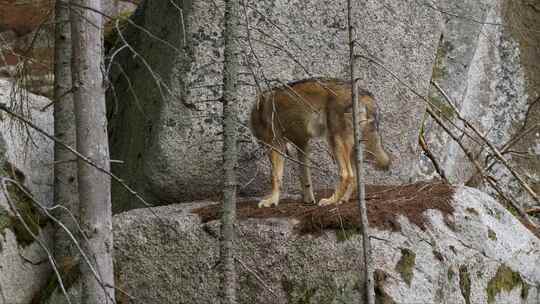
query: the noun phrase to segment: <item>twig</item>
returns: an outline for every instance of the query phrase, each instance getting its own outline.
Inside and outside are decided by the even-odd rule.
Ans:
[[[540,123],[537,123],[521,133],[516,136],[506,143],[501,149],[501,154],[506,154],[512,146],[516,143],[522,138],[529,134],[540,126]],[[485,168],[486,171],[491,169],[497,162],[498,161],[494,160],[488,165]],[[486,163],[489,161],[492,156],[491,154],[486,157]]]
[[[426,115],[424,115],[424,119],[423,119],[421,128],[418,140],[419,140],[419,144],[422,149],[427,157],[430,159],[436,171],[442,179],[449,183],[449,182],[443,169],[439,164],[435,156],[431,151],[428,146],[425,137],[425,127]]]
[[[256,272],[244,264],[242,260],[237,257],[233,258],[247,271],[254,276],[259,283],[268,291],[273,295],[276,297],[277,297],[277,295],[262,279]]]
[[[533,214],[540,213],[540,207],[535,207],[537,208],[531,208],[526,210],[525,212],[529,214]]]

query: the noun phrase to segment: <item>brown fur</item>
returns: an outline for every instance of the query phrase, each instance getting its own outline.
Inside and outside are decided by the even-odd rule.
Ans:
[[[298,154],[303,166],[303,171],[300,177],[304,202],[315,203],[309,167],[309,141],[313,138],[325,136],[339,167],[340,179],[334,193],[330,198],[320,200],[319,205],[339,203],[348,200],[352,192],[355,173],[353,124],[352,119],[351,86],[349,82],[336,79],[314,78],[299,81],[271,89],[261,94],[253,108],[251,115],[251,122],[252,130],[256,138],[272,148],[270,152],[270,158],[272,165],[272,193],[258,204],[260,208],[278,204],[284,168],[284,155],[287,143],[292,144],[299,150]],[[364,90],[359,90],[358,98],[361,105],[366,106],[366,115],[360,118],[364,141],[368,156],[374,157],[378,168],[387,169],[390,164],[390,158],[383,148],[378,130],[378,117],[377,106],[373,97],[370,93]]]

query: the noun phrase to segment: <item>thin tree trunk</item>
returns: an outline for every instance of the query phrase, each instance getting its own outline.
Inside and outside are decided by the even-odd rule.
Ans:
[[[54,135],[68,145],[75,146],[76,138],[73,98],[71,91],[72,84],[71,66],[71,39],[68,0],[55,0],[55,42],[54,65]],[[54,149],[54,204],[66,208],[57,210],[54,215],[72,232],[76,231],[74,219],[78,220],[79,209],[77,183],[77,164],[76,159],[71,152],[56,143]],[[69,264],[77,254],[75,246],[65,231],[57,226],[55,233],[54,244],[55,259],[62,265]]]
[[[222,303],[232,304],[237,302],[236,297],[237,278],[236,274],[234,258],[234,243],[235,237],[234,226],[236,214],[236,175],[237,153],[237,132],[236,121],[238,116],[237,111],[238,96],[237,91],[239,63],[238,57],[239,49],[238,44],[236,39],[239,31],[238,20],[239,5],[238,0],[227,0],[225,8],[225,27],[223,36],[225,40],[224,50],[223,91],[223,132],[224,136],[223,153],[224,180],[223,203],[221,226],[220,258],[222,269]]]
[[[74,88],[74,98],[77,136],[77,151],[89,158],[100,167],[109,171],[110,167],[107,128],[105,98],[101,66],[103,61],[102,34],[102,19],[100,14],[101,8],[101,0],[72,0],[71,18],[73,54],[72,69]],[[110,177],[80,159],[78,159],[78,180],[81,224],[88,240],[81,242],[83,248],[90,257],[98,277],[87,264],[81,264],[81,279],[82,285],[81,304],[93,304],[114,303],[114,280],[112,256],[113,245],[112,238],[111,204],[110,189]]]
[[[347,17],[348,27],[349,49],[349,60],[351,87],[351,95],[353,106],[353,118],[355,145],[355,153],[358,201],[360,213],[361,231],[363,242],[363,256],[365,269],[362,275],[365,283],[365,303],[370,304],[374,304],[374,285],[372,272],[371,246],[368,231],[369,226],[365,198],[365,193],[363,159],[362,131],[359,127],[360,123],[359,118],[361,111],[365,113],[365,107],[360,108],[357,96],[357,86],[355,82],[355,77],[356,73],[355,68],[353,26],[351,17],[352,9],[351,0],[347,0]]]

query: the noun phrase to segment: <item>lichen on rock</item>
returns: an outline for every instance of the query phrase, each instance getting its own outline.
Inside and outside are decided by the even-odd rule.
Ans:
[[[410,286],[414,275],[414,269],[416,261],[416,254],[412,250],[405,248],[401,248],[401,257],[397,264],[396,263],[395,269],[400,275],[403,280]]]
[[[459,282],[461,294],[462,294],[466,304],[471,304],[470,295],[471,297],[471,278],[469,273],[468,268],[466,265],[462,265],[459,269]]]
[[[494,303],[497,295],[504,291],[505,292],[509,292],[518,287],[522,287],[521,297],[526,300],[528,296],[529,286],[526,282],[524,282],[519,272],[516,272],[506,265],[502,264],[497,270],[495,276],[490,279],[486,288],[486,292],[488,297],[488,303]]]

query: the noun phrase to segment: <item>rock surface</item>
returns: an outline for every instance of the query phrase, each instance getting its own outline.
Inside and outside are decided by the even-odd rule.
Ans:
[[[125,162],[114,166],[113,171],[134,185],[150,200],[157,203],[175,202],[201,198],[220,191],[221,171],[221,112],[220,95],[222,48],[221,26],[223,18],[223,3],[219,1],[145,1],[134,15],[134,21],[145,28],[147,33],[129,25],[125,37],[140,56],[134,56],[131,50],[124,48],[115,58],[122,68],[114,72],[110,97],[111,152],[113,158]],[[247,127],[246,118],[255,98],[258,83],[262,89],[285,82],[314,76],[347,77],[348,55],[345,3],[324,0],[292,1],[265,0],[249,2],[242,8],[241,19],[243,31],[239,40],[242,50],[242,84],[239,89],[240,99],[239,131],[242,139],[240,146],[240,191],[245,195],[261,194],[269,189],[268,162]],[[412,1],[386,1],[384,6],[378,1],[366,1],[365,6],[353,8],[353,17],[357,24],[357,36],[360,53],[374,56],[422,94],[427,94],[441,28],[439,12]],[[370,182],[395,184],[415,180],[418,162],[417,136],[425,105],[396,82],[385,70],[358,58],[360,84],[374,93],[381,107],[383,141],[394,159],[392,171],[385,173],[369,171]],[[325,144],[315,143],[314,164],[320,170],[313,170],[315,187],[327,187],[335,183],[336,171]],[[113,194],[116,211],[137,207],[122,189],[116,187]],[[287,169],[284,188],[291,190],[298,188],[294,170]]]
[[[515,138],[520,138],[506,149],[514,152],[504,154],[510,163],[536,192],[540,194],[540,103],[538,99],[540,95],[540,67],[535,63],[540,53],[540,25],[537,21],[540,17],[540,11],[534,1],[498,1],[440,1],[433,8],[443,11],[443,25],[432,77],[450,97],[462,115],[480,130],[497,148],[501,149]],[[428,119],[426,130],[428,145],[436,156],[442,168],[453,183],[466,183],[491,192],[475,180],[470,180],[476,170],[457,144],[450,139],[444,132]],[[500,183],[500,187],[519,203],[527,207],[537,204],[519,185],[506,168],[496,163],[488,170]],[[430,96],[446,115],[456,120],[443,96],[432,86],[430,90]],[[480,162],[491,163],[485,160],[487,148],[472,141],[465,137],[463,141],[470,150],[479,155]],[[425,158],[419,171],[426,176],[434,176],[434,169]],[[455,131],[459,136],[461,132]],[[524,134],[528,130],[532,132]]]
[[[437,210],[429,210],[423,213],[425,220],[420,227],[405,216],[397,216],[398,229],[372,228],[377,298],[383,303],[536,303],[540,293],[540,240],[488,195],[472,188],[459,187],[451,198],[452,213],[445,214]],[[250,218],[239,221],[237,249],[240,288],[239,303],[352,303],[359,298],[359,273],[361,269],[361,238],[350,230],[325,230],[316,234],[300,234],[296,228],[300,220],[286,217],[282,218]],[[213,303],[218,301],[218,221],[201,222],[201,218],[192,210],[211,204],[203,202],[145,209],[134,210],[116,215],[114,219],[115,241],[115,262],[119,287],[142,303]],[[407,208],[415,203],[415,197],[404,197],[395,203]],[[418,189],[419,197],[429,193],[431,185]],[[338,209],[329,208],[326,216],[334,216]]]
[[[13,211],[10,207],[3,190],[0,191],[0,304],[27,304],[37,292],[39,292],[48,279],[51,270],[45,253],[40,246],[16,219]],[[26,128],[2,111],[0,125],[0,176],[9,177],[19,182],[26,187],[40,203],[49,207],[52,203],[52,194],[53,174],[51,166],[53,162],[53,147],[52,143],[33,130]],[[52,108],[40,110],[51,102],[46,98],[34,95],[14,87],[7,81],[0,79],[0,102],[16,109],[31,119],[34,123],[47,132],[52,133],[53,125]],[[45,226],[45,221],[36,213],[31,201],[13,187],[9,185],[8,193],[22,215],[29,224],[33,232],[39,234],[44,244],[50,247],[52,232],[49,226]]]

